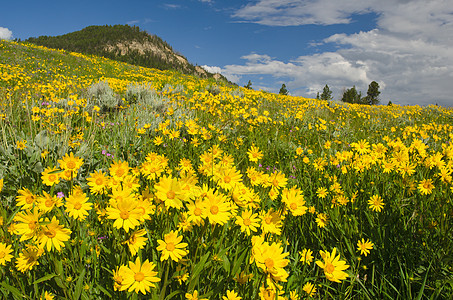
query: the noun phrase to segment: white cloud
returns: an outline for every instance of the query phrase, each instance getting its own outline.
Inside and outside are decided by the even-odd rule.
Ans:
[[[221,69],[221,73],[227,77],[237,75],[237,76],[252,75],[270,75],[276,78],[284,79],[288,79],[286,84],[293,95],[304,95],[315,96],[317,91],[321,90],[327,81],[334,91],[340,94],[340,89],[349,86],[350,82],[354,82],[360,88],[365,87],[372,81],[367,76],[367,67],[361,62],[352,63],[345,59],[340,54],[333,52],[325,52],[325,53],[308,56],[301,56],[294,60],[286,63],[272,58],[268,55],[252,54],[241,57],[247,61],[244,65],[228,65]],[[264,89],[273,91],[277,91],[283,81],[276,82],[274,86],[269,86]]]
[[[204,65],[200,67],[202,67],[202,68],[211,73],[219,73],[223,70],[219,67],[215,66],[210,66]]]
[[[162,5],[164,6],[163,7],[167,9],[178,9],[182,8],[182,6],[178,4],[172,4],[166,3]]]
[[[353,14],[366,13],[370,11],[370,4],[375,1],[369,0],[363,0],[359,1],[351,0],[338,0],[334,1],[328,0],[260,0],[260,1],[244,6],[233,14],[233,17],[252,22],[264,25],[279,26],[293,26],[309,24],[319,24],[323,25],[338,24],[345,24],[351,22],[350,15]]]
[[[142,24],[149,24],[147,23],[156,22],[149,18],[143,18],[145,19],[140,19],[132,20],[125,23],[129,25]]]
[[[364,0],[360,1],[346,0],[331,1],[327,0],[261,0],[240,8],[233,16],[244,21],[274,26],[282,26],[312,24],[342,24],[350,22],[352,15],[372,12],[377,15],[377,28],[369,31],[352,34],[337,33],[317,43],[326,44],[331,43],[340,48],[335,52],[327,52],[299,57],[291,62],[283,62],[264,55],[253,54],[243,57],[247,62],[243,65],[224,66],[223,70],[232,74],[267,74],[277,77],[285,76],[291,79],[287,86],[294,89],[300,86],[299,94],[314,93],[327,83],[339,94],[344,87],[355,85],[365,93],[369,82],[374,80],[380,83],[383,102],[390,100],[395,103],[408,104],[422,104],[437,103],[453,107],[453,36],[453,7],[450,0]]]
[[[132,20],[125,23],[129,25],[134,25],[140,23],[140,20]]]
[[[211,73],[220,73],[226,77],[229,81],[237,83],[240,81],[240,76],[236,75],[238,74],[233,74],[228,72],[217,66],[212,66],[202,65],[201,67],[207,71]]]
[[[3,39],[8,40],[13,38],[13,33],[8,28],[0,27],[0,39]]]

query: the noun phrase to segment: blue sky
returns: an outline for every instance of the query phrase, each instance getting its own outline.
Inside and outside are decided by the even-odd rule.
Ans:
[[[291,94],[312,97],[327,83],[333,91],[334,99],[340,99],[344,89],[354,86],[365,94],[370,82],[375,80],[381,85],[381,103],[414,104],[424,105],[437,103],[444,106],[453,106],[453,7],[450,0],[333,0],[281,0],[229,1],[209,0],[120,1],[24,1],[6,1],[0,5],[0,38],[18,38],[23,39],[45,35],[59,35],[78,30],[90,25],[121,24],[137,25],[142,29],[159,36],[166,41],[177,51],[187,57],[190,62],[221,73],[240,85],[244,85],[251,79],[253,88],[276,92],[284,82]]]

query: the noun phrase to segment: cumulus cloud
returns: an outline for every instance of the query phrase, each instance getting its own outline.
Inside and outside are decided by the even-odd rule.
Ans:
[[[202,68],[211,73],[219,73],[223,70],[219,67],[215,66],[210,66],[204,65],[200,67],[202,67]]]
[[[13,38],[13,33],[8,28],[0,27],[0,39],[3,39],[8,40]]]
[[[229,73],[229,72],[217,66],[212,66],[202,65],[201,67],[205,70],[211,73],[220,73],[226,77],[229,81],[237,83],[240,81],[240,76],[239,76],[236,74]]]
[[[302,55],[293,61],[285,62],[270,58],[264,54],[252,54],[243,57],[247,62],[243,65],[231,65],[223,67],[223,72],[234,74],[268,74],[277,77],[287,76],[291,80],[287,87],[299,88],[299,94],[313,94],[326,83],[340,94],[342,89],[355,85],[365,93],[368,83],[374,80],[380,83],[383,99],[402,104],[422,104],[437,103],[452,107],[453,81],[453,7],[450,0],[364,0],[360,1],[344,0],[331,1],[327,0],[261,0],[240,8],[233,16],[243,21],[272,26],[289,26],[311,24],[325,25],[350,23],[353,15],[374,12],[377,16],[377,26],[373,30],[351,34],[337,33],[317,43],[324,44],[332,44],[338,47],[337,52],[327,52],[310,55]]]
[[[343,58],[340,54],[333,52],[325,52],[325,53],[308,56],[301,56],[296,59],[289,62],[283,62],[269,56],[255,53],[241,57],[241,58],[247,61],[242,65],[230,65],[224,66],[220,72],[228,78],[228,76],[261,75],[270,75],[276,78],[285,79],[289,80],[286,85],[290,88],[293,95],[302,95],[315,96],[317,91],[321,90],[327,80],[334,91],[336,86],[338,94],[340,92],[339,88],[348,86],[350,82],[355,82],[359,84],[358,87],[366,86],[371,80],[367,76],[367,67],[361,62],[352,63]],[[273,91],[277,91],[281,82],[274,86],[269,86],[263,89]]]

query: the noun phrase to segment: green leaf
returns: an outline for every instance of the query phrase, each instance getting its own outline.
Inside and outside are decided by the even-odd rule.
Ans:
[[[2,286],[7,290],[13,294],[14,298],[18,299],[22,299],[23,297],[22,293],[16,288],[7,284],[6,282],[1,282],[1,286]]]
[[[55,267],[58,274],[59,275],[65,274],[64,273],[63,268],[63,264],[61,260],[55,260]]]
[[[110,249],[106,248],[105,246],[101,244],[100,247],[101,245],[102,250],[108,254],[112,254],[111,253]]]
[[[347,238],[347,237],[343,235],[344,240],[347,248],[348,250],[351,255],[351,256],[355,255],[355,253],[351,245],[349,238]]]
[[[234,263],[231,274],[234,276],[237,274],[239,270],[241,265],[245,258],[248,251],[248,249],[245,249],[241,254],[237,260]]]
[[[112,298],[112,295],[103,287],[99,284],[97,282],[96,287],[107,296],[110,298]]]
[[[80,296],[82,289],[84,277],[85,277],[86,269],[84,268],[77,281],[75,288],[74,297],[73,299],[76,300],[80,298]]]
[[[59,287],[65,290],[67,290],[67,288],[65,284],[63,279],[64,273],[63,268],[63,264],[61,260],[56,260],[54,261],[55,267],[55,269],[57,273],[57,276],[53,278]]]
[[[195,266],[191,275],[191,279],[190,281],[188,290],[193,290],[198,281],[198,277],[201,272],[203,269],[206,263],[206,262],[210,255],[210,252],[207,252]]]
[[[416,300],[420,300],[422,298],[424,291],[424,290],[426,283],[429,271],[431,267],[431,262],[427,270],[426,271],[425,277],[419,292],[417,296]]]
[[[51,279],[56,276],[58,275],[54,273],[51,274],[49,274],[42,277],[34,281],[33,284],[37,284]]]
[[[223,267],[228,274],[230,273],[230,262],[227,256],[227,255],[224,254],[222,257],[223,265]]]
[[[21,208],[22,207],[18,207],[10,216],[8,219],[7,224],[10,224],[13,219],[17,213]]]
[[[54,279],[57,285],[61,288],[65,290],[67,289],[63,282],[63,280],[59,277],[55,277]]]
[[[82,290],[81,299],[85,300],[89,300],[91,299],[87,294],[85,290]]]
[[[63,172],[66,170],[60,169],[62,170],[58,169],[57,170],[47,173],[50,174],[58,174]]]
[[[42,130],[35,136],[34,141],[37,146],[43,149],[47,149],[46,148],[50,141],[49,136],[48,138],[46,130]]]
[[[173,292],[168,295],[165,299],[165,300],[169,300],[173,298],[175,296],[181,294],[185,293],[184,292],[183,290],[177,290]]]

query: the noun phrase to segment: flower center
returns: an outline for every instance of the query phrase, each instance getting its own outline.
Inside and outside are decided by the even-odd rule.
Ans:
[[[49,181],[53,182],[57,180],[58,179],[56,175],[55,174],[51,174],[49,177]]]
[[[141,272],[139,272],[135,274],[134,277],[135,281],[141,282],[140,281],[144,280],[145,277],[143,273]]]
[[[277,179],[274,179],[272,182],[272,184],[276,187],[280,186],[279,185],[279,183]]]
[[[125,220],[129,218],[129,212],[127,211],[121,211],[120,216],[123,220]]]
[[[53,229],[47,229],[49,230],[44,230],[44,235],[45,235],[49,238],[54,238],[56,235],[56,231]]]
[[[297,204],[293,202],[293,203],[290,204],[290,206],[291,210],[296,210],[297,208]]]
[[[74,209],[79,210],[81,209],[82,205],[80,202],[76,202],[74,205]]]
[[[46,207],[50,207],[53,206],[54,203],[52,199],[47,199],[45,203]]]
[[[172,242],[166,244],[166,249],[169,251],[174,251],[175,249],[174,243],[170,243]]]
[[[327,272],[331,274],[335,271],[335,266],[333,264],[329,263],[328,262],[325,268],[326,272]]]
[[[25,200],[27,204],[30,204],[34,202],[34,197],[32,196],[27,196]]]
[[[272,222],[272,218],[270,217],[266,217],[265,220],[266,224],[271,224]]]
[[[32,253],[28,258],[27,260],[27,264],[31,265],[35,263],[37,259],[37,258],[34,257]]]
[[[196,216],[200,216],[202,212],[202,210],[200,208],[196,207],[194,211],[194,215]]]
[[[219,211],[219,210],[218,206],[215,205],[210,208],[210,212],[213,214],[217,214]]]
[[[224,182],[227,183],[231,182],[231,178],[228,176],[224,176]]]
[[[75,162],[71,161],[66,164],[67,169],[75,169],[76,165]]]
[[[265,261],[266,268],[268,269],[272,269],[274,266],[274,262],[272,258],[267,258]]]
[[[176,194],[174,193],[176,192],[169,190],[171,191],[168,191],[166,195],[168,199],[174,199]]]
[[[122,169],[118,169],[117,171],[116,169],[115,175],[118,177],[122,177],[124,173],[124,170]]]
[[[97,178],[95,182],[97,186],[98,185],[102,185],[103,183],[103,179],[101,178]]]
[[[121,285],[121,284],[123,280],[122,276],[116,275],[118,276],[114,278],[114,279],[117,284]]]
[[[251,224],[251,220],[248,218],[247,218],[243,220],[244,225],[246,226],[250,226]]]
[[[6,253],[2,251],[0,251],[0,259],[4,258],[6,255]]]
[[[33,231],[36,227],[37,223],[37,221],[33,221],[28,224],[29,229]]]

